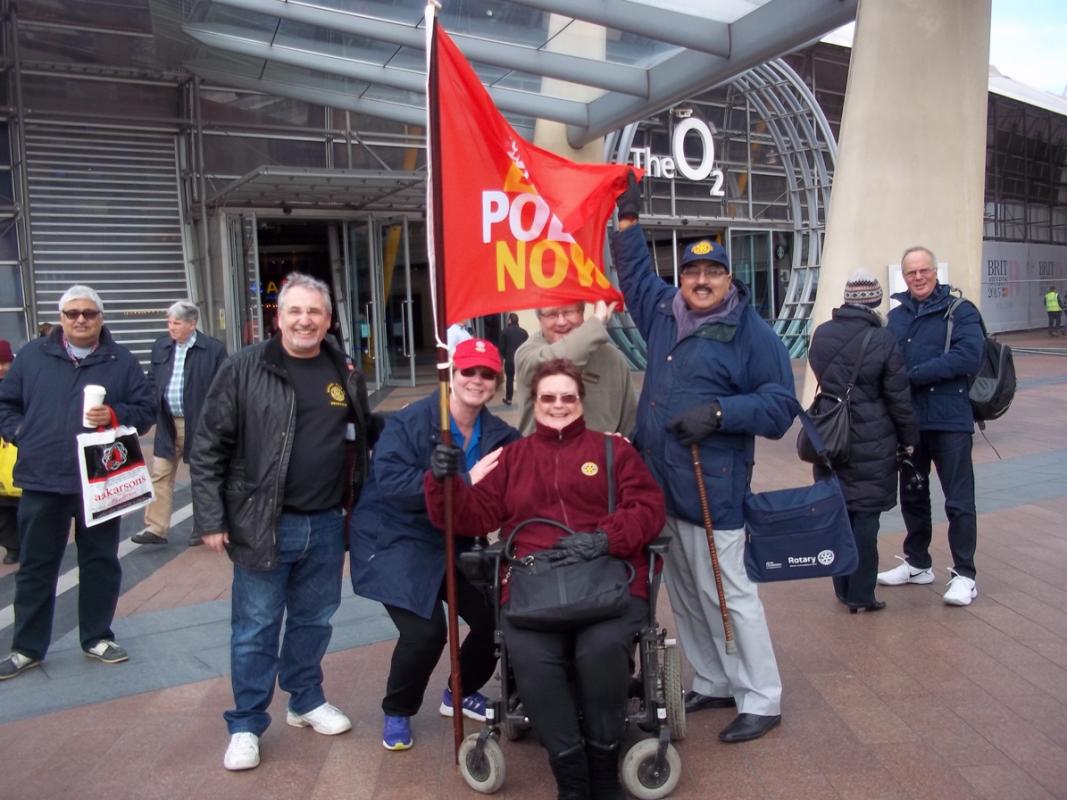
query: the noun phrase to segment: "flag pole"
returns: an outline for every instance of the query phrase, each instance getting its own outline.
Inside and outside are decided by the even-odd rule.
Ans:
[[[443,218],[440,172],[443,165],[440,157],[438,76],[436,65],[435,30],[436,26],[435,12],[440,6],[436,0],[428,0],[425,13],[427,40],[427,86],[426,95],[428,122],[427,127],[427,218],[429,225],[428,248],[430,260],[433,265],[434,308],[437,346],[437,363],[439,391],[440,442],[452,445],[449,404],[450,360],[446,342],[446,306],[444,273]],[[458,637],[457,588],[455,561],[456,555],[454,524],[454,478],[446,475],[443,487],[444,495],[445,581],[446,586],[447,634],[451,674],[450,684],[453,714],[454,763],[458,764],[460,746],[464,735],[462,706],[463,696]]]

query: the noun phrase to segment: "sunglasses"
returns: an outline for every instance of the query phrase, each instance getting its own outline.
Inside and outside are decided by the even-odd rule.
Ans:
[[[547,394],[538,395],[538,401],[547,405],[552,405],[558,402],[564,405],[573,405],[579,403],[579,396],[576,394]]]
[[[63,310],[62,313],[65,318],[70,321],[73,321],[81,317],[88,321],[96,320],[101,314],[100,310],[86,309],[84,310]]]
[[[680,276],[685,279],[694,280],[702,276],[706,278],[720,278],[727,275],[728,271],[721,267],[702,267],[687,266],[680,271]]]
[[[464,377],[470,378],[476,375],[485,380],[495,380],[497,373],[491,369],[479,367],[471,367],[467,368],[463,368],[459,370],[460,374]]]

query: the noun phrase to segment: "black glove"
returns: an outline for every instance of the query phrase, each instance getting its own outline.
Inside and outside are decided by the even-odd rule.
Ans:
[[[435,446],[431,456],[431,472],[435,480],[443,481],[446,476],[455,476],[459,471],[459,466],[464,456],[464,451],[457,446],[440,443]]]
[[[631,170],[628,174],[628,186],[616,200],[619,219],[629,218],[635,221],[639,218],[639,214],[642,203],[640,184]]]
[[[550,560],[558,564],[566,564],[589,560],[608,553],[609,547],[608,534],[599,530],[594,532],[579,532],[566,536],[559,540],[552,550],[548,551]]]
[[[900,477],[901,489],[903,491],[915,492],[924,490],[927,482],[926,477],[919,472],[912,459],[911,454],[904,448],[898,448],[897,458]]]
[[[707,404],[695,407],[677,416],[668,423],[667,428],[685,447],[701,441],[719,429],[722,423],[722,411],[719,403],[713,401]]]

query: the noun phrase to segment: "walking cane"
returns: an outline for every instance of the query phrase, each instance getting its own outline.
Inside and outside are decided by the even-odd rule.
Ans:
[[[706,534],[725,635],[725,650],[727,654],[733,655],[737,654],[737,647],[733,635],[733,631],[723,587],[709,504],[706,487],[702,471],[698,444],[692,443],[691,451],[697,488],[703,516],[703,522]]]

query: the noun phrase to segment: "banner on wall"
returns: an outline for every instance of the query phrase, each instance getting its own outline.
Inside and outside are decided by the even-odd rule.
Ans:
[[[1003,332],[1044,328],[1047,324],[1044,296],[1052,285],[1062,295],[1067,289],[1067,246],[1010,242],[984,241],[983,248],[980,307],[989,332]]]

